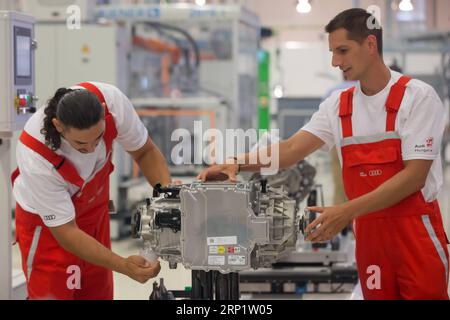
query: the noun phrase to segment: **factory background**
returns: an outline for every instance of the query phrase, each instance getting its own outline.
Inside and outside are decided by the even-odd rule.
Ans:
[[[152,138],[168,161],[173,178],[190,184],[205,166],[204,149],[207,144],[203,133],[209,129],[259,129],[258,138],[287,139],[305,125],[331,90],[338,88],[343,81],[341,72],[332,66],[325,26],[338,12],[353,7],[365,8],[379,18],[384,30],[384,61],[392,68],[399,68],[403,73],[432,85],[444,103],[447,122],[450,105],[450,2],[446,0],[262,0],[128,1],[112,0],[44,1],[36,0],[16,1],[0,0],[0,10],[13,10],[33,16],[36,45],[33,63],[35,107],[41,108],[58,88],[71,86],[84,81],[98,81],[114,85],[128,97]],[[358,299],[353,236],[351,230],[345,230],[329,243],[312,245],[296,235],[287,255],[284,246],[270,248],[277,251],[269,269],[263,257],[258,260],[262,268],[239,271],[240,299]],[[144,179],[130,156],[117,145],[114,154],[115,171],[111,177],[110,195],[115,207],[111,216],[112,251],[124,256],[139,253],[145,243],[136,224],[135,215],[146,198],[152,198],[153,190]],[[342,200],[342,191],[335,173],[336,160],[331,152],[320,151],[271,182],[277,187],[282,184],[296,199],[296,207],[301,213],[308,204],[331,205]],[[162,270],[154,281],[164,278],[164,286],[169,290],[186,292],[192,290],[194,273],[179,260],[176,269],[170,268],[166,260],[161,260]],[[444,170],[444,184],[439,199],[446,231],[450,233],[450,151],[447,147],[450,137],[448,124],[442,144],[441,154]],[[115,273],[115,299],[148,299],[154,288],[153,279],[142,285],[129,280],[126,276]],[[14,298],[25,297],[24,277],[20,270],[20,253],[17,246],[1,251],[10,256]],[[15,152],[21,130],[13,130],[12,134],[3,148],[9,147],[2,156],[12,170],[17,166]],[[172,136],[177,129],[182,129],[180,137],[189,142],[189,155],[174,155],[173,151],[180,141]],[[4,201],[9,198],[11,208],[15,208],[15,201],[4,183],[0,189]],[[243,151],[250,151],[254,145],[243,143]],[[11,218],[11,231],[14,236],[14,211]],[[251,175],[241,174],[242,181],[252,179]],[[273,252],[266,248],[262,251],[270,258]],[[160,235],[161,247],[167,239]],[[250,222],[246,228],[257,230]],[[291,216],[291,226],[295,224],[296,218]],[[272,129],[278,129],[276,137]]]

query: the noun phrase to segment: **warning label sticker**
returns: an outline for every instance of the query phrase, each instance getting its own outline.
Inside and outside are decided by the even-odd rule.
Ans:
[[[239,255],[229,255],[228,258],[228,264],[231,265],[245,265],[246,263],[246,261],[245,256]]]
[[[218,254],[218,246],[209,246],[209,254]]]
[[[207,245],[236,245],[237,243],[237,236],[230,236],[226,237],[207,237]]]
[[[208,256],[208,264],[211,265],[225,265],[225,256]]]

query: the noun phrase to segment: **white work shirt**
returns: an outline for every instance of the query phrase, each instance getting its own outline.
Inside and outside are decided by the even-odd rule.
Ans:
[[[400,108],[396,120],[396,130],[400,136],[401,140],[403,160],[434,160],[422,192],[426,201],[430,202],[436,199],[443,182],[443,177],[440,151],[443,134],[446,122],[444,106],[434,89],[429,85],[421,81],[414,79],[409,82]],[[374,96],[366,96],[361,90],[359,81],[354,92],[352,122],[353,136],[369,136],[386,131],[386,120],[387,114],[385,105],[391,86],[399,80],[402,74],[391,70],[391,80],[383,90]],[[342,135],[341,121],[339,117],[340,95],[343,89],[335,92],[320,105],[319,109],[313,116],[310,122],[300,129],[311,133],[321,139],[325,144],[323,149],[330,151],[335,145],[342,165],[341,145]],[[427,145],[432,141],[432,147]]]
[[[19,141],[16,151],[17,161],[20,173],[14,184],[13,193],[16,200],[23,209],[31,213],[39,214],[46,226],[53,227],[59,226],[69,222],[75,218],[75,210],[71,197],[78,191],[78,187],[65,181],[55,169],[51,163]],[[115,140],[127,151],[136,151],[146,143],[148,136],[148,131],[140,120],[129,99],[115,86],[103,83],[91,82],[102,92],[109,111],[113,117],[118,133]],[[61,137],[61,147],[55,152],[66,157],[74,165],[81,177],[87,182],[97,171],[103,167],[106,161],[106,148],[103,138],[93,153],[85,154],[81,153],[72,147],[65,139]],[[27,122],[24,129],[27,133],[45,144],[44,135],[40,133],[43,126],[44,113],[45,105],[37,111]],[[71,89],[85,89],[75,86]],[[44,216],[53,217],[47,221]]]

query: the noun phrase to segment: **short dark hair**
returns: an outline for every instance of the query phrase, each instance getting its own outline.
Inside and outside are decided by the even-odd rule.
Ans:
[[[43,125],[41,132],[45,137],[46,144],[53,150],[59,149],[61,144],[61,136],[53,124],[52,119],[57,118],[64,125],[69,128],[83,129],[87,129],[96,124],[104,117],[104,109],[96,95],[87,90],[78,89],[76,90],[64,88],[60,88],[56,92],[54,96],[49,100],[44,110],[45,116]]]
[[[329,22],[329,23],[325,28],[326,33],[331,33],[339,29],[344,28],[348,33],[348,38],[361,43],[370,35],[374,35],[377,39],[378,51],[381,57],[383,54],[383,31],[381,25],[375,16],[363,9],[357,8],[353,8],[344,11],[339,14]],[[370,29],[369,24],[370,22],[374,27]]]

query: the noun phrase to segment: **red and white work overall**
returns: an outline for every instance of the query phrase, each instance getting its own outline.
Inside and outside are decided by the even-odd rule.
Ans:
[[[112,271],[89,263],[64,250],[53,237],[48,227],[44,225],[40,216],[26,211],[16,204],[16,236],[22,256],[22,268],[27,280],[28,295],[29,299],[113,299],[113,280]],[[104,141],[107,154],[105,164],[90,180],[84,181],[70,161],[54,152],[44,144],[23,130],[19,140],[26,146],[39,154],[53,165],[56,170],[67,182],[77,186],[79,190],[72,198],[75,209],[77,226],[89,235],[93,237],[107,248],[111,248],[109,217],[109,176],[114,168],[111,161],[113,141],[117,135],[116,127],[112,116],[106,106],[105,111],[105,126]],[[89,83],[82,83],[81,86],[93,93],[98,97],[101,103],[106,103],[103,95],[98,88]],[[73,277],[78,271],[81,279],[79,289]],[[12,184],[19,174],[18,168],[12,175]]]
[[[364,299],[448,299],[447,289],[448,281],[448,258],[447,243],[438,202],[434,201],[430,203],[425,201],[421,191],[418,191],[392,207],[357,218],[354,223],[356,242],[356,260]],[[355,137],[352,132],[353,88],[343,92],[340,98],[340,116],[343,134],[341,150],[343,163],[343,177],[346,194],[350,200],[359,197],[372,191],[404,169],[402,155],[401,140],[395,129],[395,120],[410,78],[402,77],[391,89],[386,104],[387,117],[386,132],[366,137]]]

